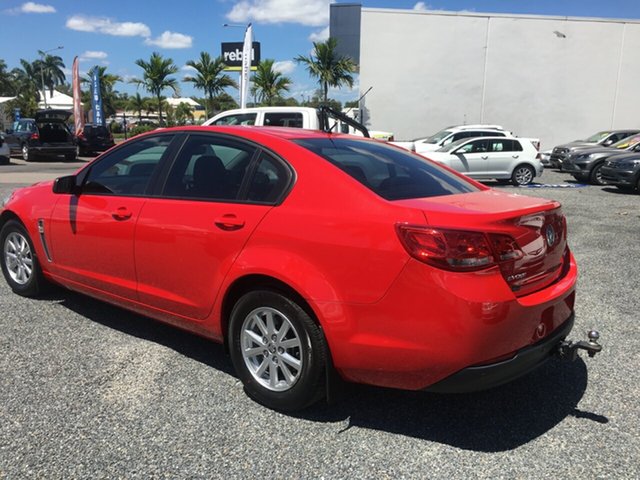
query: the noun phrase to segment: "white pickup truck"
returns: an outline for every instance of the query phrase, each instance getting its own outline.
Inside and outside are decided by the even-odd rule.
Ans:
[[[322,109],[307,107],[252,107],[254,108],[236,109],[222,112],[206,121],[202,125],[245,125],[290,127],[317,130],[327,130],[338,133],[343,133],[374,138],[382,140],[392,140],[394,135],[390,132],[375,131],[364,129],[369,135],[365,135],[361,128],[354,128],[353,124],[328,114],[326,124],[323,125],[323,116]],[[337,114],[348,118],[357,123],[357,109],[345,109]]]

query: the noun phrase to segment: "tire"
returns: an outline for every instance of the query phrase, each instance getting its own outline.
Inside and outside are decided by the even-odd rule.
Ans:
[[[35,158],[34,157],[29,148],[27,144],[23,144],[21,147],[21,152],[23,160],[27,162],[31,161]]]
[[[512,173],[511,180],[512,184],[516,186],[522,186],[531,184],[535,176],[535,172],[533,168],[528,165],[522,164],[515,167]]]
[[[293,300],[277,292],[266,290],[258,290],[246,294],[238,300],[231,313],[228,342],[233,365],[249,396],[258,402],[272,409],[283,411],[300,410],[320,400],[325,392],[327,360],[327,347],[322,332],[310,316]]]
[[[42,293],[46,284],[31,240],[28,233],[22,224],[15,220],[9,220],[0,231],[0,244],[2,248],[2,256],[0,260],[2,271],[5,279],[14,293],[27,297],[34,297]]]
[[[604,161],[595,165],[591,170],[589,177],[589,182],[594,185],[606,185],[607,183],[602,178],[601,174],[601,170],[604,165]]]

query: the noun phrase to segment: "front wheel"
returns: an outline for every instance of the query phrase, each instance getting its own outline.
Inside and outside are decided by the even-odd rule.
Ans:
[[[28,233],[22,224],[14,220],[9,220],[0,231],[0,242],[2,249],[1,268],[5,278],[13,292],[23,296],[32,297],[41,293],[46,281],[42,274],[34,248]]]
[[[604,163],[603,162],[598,164],[593,167],[589,177],[590,183],[594,184],[595,185],[606,185],[606,181],[603,179],[601,170],[604,165]]]
[[[518,165],[514,170],[512,174],[511,180],[514,186],[522,186],[531,184],[535,176],[535,171],[531,166],[527,165]]]
[[[249,396],[267,407],[284,411],[300,410],[321,399],[325,391],[325,372],[327,360],[327,348],[322,332],[313,320],[294,300],[274,291],[259,290],[245,294],[236,304],[231,314],[229,330],[229,343],[232,362]]]

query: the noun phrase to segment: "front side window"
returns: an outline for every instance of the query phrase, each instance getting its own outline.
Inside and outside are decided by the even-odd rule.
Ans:
[[[127,144],[108,154],[92,166],[84,182],[82,189],[82,193],[107,194],[133,196],[144,195],[150,185],[150,181],[166,150],[174,137],[173,135],[163,135],[152,137],[147,137]]]
[[[234,114],[228,115],[218,119],[211,124],[213,125],[254,125],[256,119],[257,113],[240,113],[238,114]]]
[[[488,140],[475,140],[466,144],[455,153],[484,153],[488,151]]]
[[[380,142],[343,138],[316,138],[294,140],[297,144],[325,159],[383,198],[393,200],[439,196],[480,191],[477,187],[460,177],[435,164]]]
[[[178,154],[169,174],[164,190],[162,195],[170,197],[219,200],[230,200],[237,199],[244,179],[252,158],[256,150],[254,146],[224,138],[211,135],[190,135]]]

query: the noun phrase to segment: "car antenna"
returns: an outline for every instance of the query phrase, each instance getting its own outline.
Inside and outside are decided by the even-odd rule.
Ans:
[[[357,104],[355,105],[359,105],[361,100],[372,90],[373,86],[370,86],[359,98],[355,103]],[[337,126],[337,122],[336,122],[328,129],[327,133],[332,133],[333,129]],[[351,106],[348,111],[343,113],[343,115],[348,116],[348,115],[355,107],[356,106]]]

